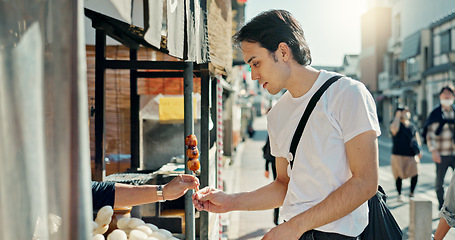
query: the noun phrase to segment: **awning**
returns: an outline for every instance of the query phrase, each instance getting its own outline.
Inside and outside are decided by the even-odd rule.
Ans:
[[[408,91],[412,91],[414,89],[411,87],[403,87],[399,88],[387,89],[383,91],[383,95],[387,97],[398,97],[402,96],[404,92]]]
[[[399,60],[402,61],[420,54],[420,31],[417,32],[405,38]]]
[[[120,30],[122,34],[133,35],[136,43],[149,47],[153,46],[158,49],[165,49],[169,55],[199,64],[209,62],[209,52],[207,26],[207,16],[206,18],[207,7],[204,1],[175,0],[171,1],[166,1],[166,5],[161,1],[149,1],[101,0],[86,0],[84,2],[87,16],[93,20],[93,15],[99,18],[108,19],[111,32],[115,33]],[[93,33],[88,32],[86,42],[90,43],[94,38]],[[133,33],[125,33],[125,29]]]

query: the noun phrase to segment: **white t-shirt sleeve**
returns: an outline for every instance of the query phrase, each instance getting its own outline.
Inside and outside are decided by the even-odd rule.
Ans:
[[[275,140],[277,138],[273,135],[275,134],[271,131],[270,130],[268,125],[268,134],[270,146],[270,154],[273,156],[278,157],[281,155],[279,154],[278,153],[278,147]]]
[[[359,82],[350,82],[349,86],[341,86],[341,88],[337,95],[338,97],[332,100],[335,102],[333,111],[335,117],[339,123],[342,130],[343,139],[345,143],[360,134],[370,130],[375,130],[378,137],[381,133],[377,115],[376,106],[373,97],[363,84]]]

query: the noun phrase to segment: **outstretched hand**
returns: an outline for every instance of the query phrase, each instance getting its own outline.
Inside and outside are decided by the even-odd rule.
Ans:
[[[192,175],[182,174],[180,174],[171,181],[164,186],[163,189],[163,194],[165,199],[168,200],[174,200],[182,196],[190,189],[195,189],[196,191],[199,190],[199,179]]]
[[[229,206],[230,201],[232,201],[231,197],[227,194],[220,190],[208,187],[206,187],[194,193],[192,197],[195,208],[200,211],[202,210],[215,213],[224,213],[229,211],[227,207]]]

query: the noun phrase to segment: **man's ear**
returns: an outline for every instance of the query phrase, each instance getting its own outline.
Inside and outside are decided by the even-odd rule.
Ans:
[[[289,61],[287,60],[291,59],[291,50],[288,45],[284,42],[281,42],[278,47],[278,56],[282,58],[283,61]]]

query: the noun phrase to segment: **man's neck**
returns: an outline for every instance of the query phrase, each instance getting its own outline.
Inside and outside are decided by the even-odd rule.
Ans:
[[[292,97],[297,98],[302,96],[308,92],[311,88],[317,79],[320,73],[321,72],[310,66],[304,66],[299,64],[291,68],[292,72],[287,84],[286,88],[292,96]]]
[[[453,110],[452,106],[445,106],[441,105],[442,110],[445,111],[453,111]]]

